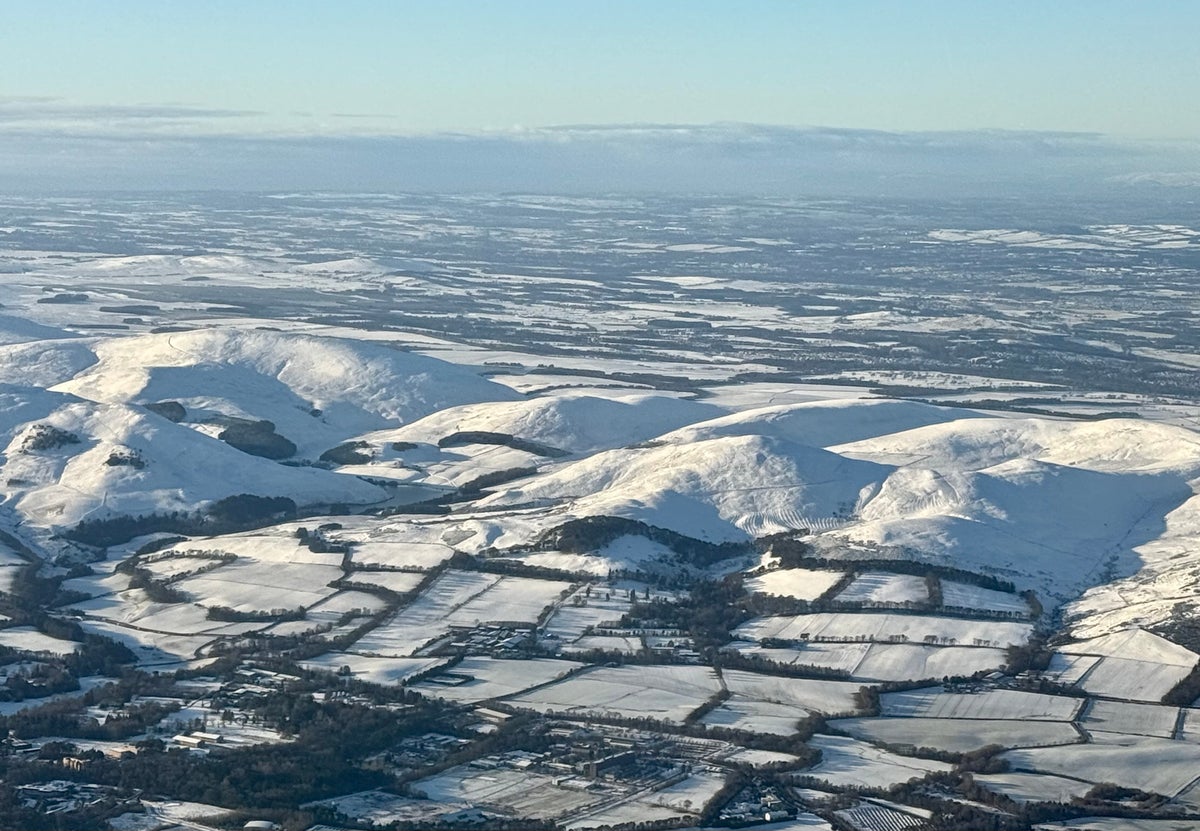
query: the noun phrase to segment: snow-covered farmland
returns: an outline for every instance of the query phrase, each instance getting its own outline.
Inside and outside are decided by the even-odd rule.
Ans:
[[[412,689],[424,695],[464,703],[472,703],[509,696],[548,683],[579,669],[582,665],[571,661],[546,659],[516,660],[494,659],[483,657],[467,657],[446,671],[454,676],[454,684],[439,683],[439,678],[444,679],[449,676],[435,676],[412,685]],[[460,683],[463,678],[470,679]]]
[[[782,664],[812,666],[844,671],[851,674],[862,661],[873,644],[864,642],[846,643],[806,643],[788,647],[763,647],[752,641],[735,641],[726,648],[735,650],[747,656]]]
[[[574,642],[590,627],[599,627],[605,624],[614,624],[630,609],[631,602],[626,591],[615,591],[607,587],[586,586],[579,589],[559,606],[541,629],[542,635],[558,639],[564,644]]]
[[[549,819],[577,812],[600,801],[602,797],[582,789],[559,788],[552,777],[534,772],[503,769],[482,771],[461,765],[431,777],[414,782],[412,787],[436,802],[441,802],[493,806],[521,817],[532,819]]]
[[[943,606],[947,608],[956,608],[972,610],[981,610],[1018,615],[1028,615],[1030,611],[1029,604],[1020,595],[988,589],[965,583],[946,580],[941,580],[941,587]]]
[[[545,608],[556,602],[569,586],[562,582],[503,576],[475,572],[447,571],[441,575],[414,600],[361,638],[351,648],[358,654],[405,657],[412,655],[424,645],[447,634],[455,627],[471,627],[488,622],[535,623]]]
[[[543,611],[559,600],[571,585],[565,582],[514,577],[503,577],[487,590],[471,598],[456,609],[446,621],[449,626],[471,625],[488,622],[532,623],[537,621]]]
[[[920,576],[882,572],[864,572],[856,577],[849,586],[834,598],[840,601],[883,605],[894,604],[919,603],[927,601],[929,596],[926,580]]]
[[[1093,699],[1079,723],[1087,730],[1166,738],[1172,738],[1180,718],[1180,709],[1162,705]]]
[[[795,774],[801,777],[813,777],[835,787],[885,788],[923,777],[931,772],[944,772],[951,769],[950,765],[942,762],[899,756],[854,739],[836,736],[815,735],[809,743],[821,752],[821,761],[814,767]]]
[[[1187,822],[1175,819],[1139,819],[1120,817],[1086,817],[1060,822],[1037,824],[1034,828],[1038,831],[1192,831]],[[1064,799],[1055,801],[1068,801]]]
[[[858,739],[892,745],[910,745],[914,747],[930,747],[947,752],[967,752],[991,745],[1007,747],[1038,747],[1083,742],[1083,735],[1068,722],[935,718],[884,718],[841,719],[831,722],[830,726],[844,731]]]
[[[352,554],[352,561],[356,566],[364,568],[397,568],[432,569],[454,554],[453,546],[437,542],[416,541],[410,542],[375,540],[369,540],[355,545]]]
[[[862,686],[853,682],[817,679],[787,678],[737,670],[724,670],[722,676],[726,687],[733,695],[765,702],[773,702],[804,708],[827,715],[850,713],[858,710],[853,696]]]
[[[560,682],[509,698],[506,702],[516,707],[563,715],[584,715],[590,713],[634,718],[645,717],[680,722],[720,690],[720,684],[711,668],[696,666],[619,666],[615,667],[590,667]]]
[[[1094,783],[1110,782],[1123,786],[1173,796],[1195,781],[1200,765],[1200,746],[1192,743],[1158,738],[1148,738],[1096,731],[1092,733],[1092,743],[1056,747],[1013,750],[1003,754],[1014,770],[1053,774],[1085,780]]]
[[[336,592],[326,584],[342,578],[341,554],[313,553],[292,535],[276,533],[236,535],[212,538],[189,544],[236,557],[229,563],[212,562],[219,567],[174,582],[173,586],[191,596],[196,603],[207,608],[221,606],[240,612],[267,612],[278,609],[308,608]],[[177,552],[169,549],[151,562],[160,566],[170,563]],[[192,569],[205,565],[204,561],[186,557]],[[188,548],[177,553],[186,556]]]
[[[850,682],[810,679],[786,678],[734,670],[725,670],[722,677],[731,696],[701,718],[701,723],[710,726],[779,735],[793,735],[801,723],[814,713],[834,715],[856,712],[854,696],[860,685]]]
[[[306,669],[338,673],[349,667],[350,676],[358,680],[381,685],[398,685],[415,675],[428,671],[442,663],[446,659],[428,658],[391,658],[369,657],[350,653],[335,652],[302,661],[299,664]]]
[[[334,593],[335,589],[329,588],[327,584],[340,578],[343,574],[335,558],[333,564],[287,563],[264,561],[252,561],[240,559],[212,572],[178,581],[175,585],[192,597],[195,602],[205,607],[223,607],[246,613],[265,613],[275,610],[291,610],[310,607]]]
[[[4,647],[36,653],[43,652],[61,656],[78,650],[80,644],[46,635],[38,631],[31,626],[18,626],[4,629],[0,629],[0,647]]]
[[[775,735],[788,736],[795,734],[812,713],[809,709],[791,704],[764,701],[735,694],[699,719],[701,723],[711,728],[723,728]]]
[[[736,630],[737,637],[750,640],[769,638],[788,640],[831,641],[886,641],[905,640],[912,643],[1001,647],[1024,643],[1031,632],[1031,624],[1005,621],[975,620],[919,615],[879,613],[851,613],[832,612],[758,618],[747,622]]]
[[[968,719],[1055,721],[1070,722],[1078,713],[1085,700],[1006,689],[992,689],[975,693],[949,693],[939,687],[882,694],[881,699],[881,715],[895,717],[951,718]]]
[[[992,791],[1003,795],[1018,803],[1043,802],[1058,802],[1067,803],[1076,797],[1083,797],[1094,787],[1093,783],[1060,776],[1022,772],[1010,772],[998,774],[976,774],[972,777],[976,783]]]
[[[815,600],[824,594],[842,579],[844,573],[836,571],[791,568],[773,570],[745,580],[744,587],[747,592],[789,597],[807,601]]]
[[[206,608],[192,603],[161,603],[150,600],[142,589],[130,589],[116,593],[104,595],[80,602],[72,607],[83,613],[82,625],[93,620],[104,620],[133,629],[177,635],[208,635],[212,637],[225,634],[240,634],[265,627],[269,622],[250,622],[230,623],[211,619]]]
[[[1095,665],[1099,663],[1102,659],[1096,656],[1076,655],[1069,655],[1059,652],[1054,652],[1051,657],[1045,673],[1048,678],[1060,683],[1070,685],[1077,685]]]
[[[888,681],[913,680],[969,676],[1000,669],[1007,661],[1005,649],[978,647],[934,646],[915,644],[855,642],[851,643],[808,642],[791,647],[763,647],[747,642],[740,642],[732,645],[745,655],[779,663],[821,667],[844,671],[854,679]]]
[[[1185,708],[1181,711],[1183,715],[1180,723],[1179,738],[1185,740],[1200,743],[1200,709]]]
[[[355,570],[350,572],[345,581],[347,585],[355,586],[378,587],[399,594],[405,594],[416,589],[425,577],[422,573],[388,570]]]
[[[186,635],[149,631],[106,620],[89,620],[80,620],[80,625],[86,630],[109,638],[126,646],[134,653],[140,666],[147,667],[178,665],[192,660],[200,656],[205,648],[216,639],[211,635]]]
[[[914,644],[876,644],[871,645],[864,658],[852,671],[852,676],[860,679],[881,681],[970,676],[999,669],[1007,662],[1005,650],[997,648],[971,647],[937,647]]]
[[[1157,702],[1190,673],[1200,659],[1200,655],[1150,632],[1134,628],[1062,646],[1056,653],[1049,668],[1049,675],[1064,683],[1072,683],[1095,695],[1138,701]]]

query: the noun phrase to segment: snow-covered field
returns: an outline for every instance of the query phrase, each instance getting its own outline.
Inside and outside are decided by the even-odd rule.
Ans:
[[[724,670],[723,681],[731,695],[717,707],[704,715],[701,720],[704,725],[779,735],[793,735],[799,725],[813,714],[842,715],[858,711],[854,696],[860,685],[851,682],[811,679],[784,678],[735,670]]]
[[[600,797],[585,790],[560,788],[555,785],[553,777],[528,771],[508,770],[476,771],[467,766],[461,766],[413,783],[413,788],[435,802],[496,805],[519,816],[535,819],[547,819],[577,812],[599,801]]]
[[[721,688],[712,668],[681,666],[620,666],[615,667],[590,667],[560,682],[509,698],[505,702],[516,707],[563,715],[607,714],[635,718],[640,716],[675,722],[681,722]]]
[[[843,576],[843,572],[795,568],[773,570],[745,580],[743,585],[748,592],[790,597],[808,601],[816,600],[839,582]]]
[[[844,671],[855,679],[885,681],[913,680],[969,676],[1002,668],[1008,662],[1005,650],[997,648],[945,646],[918,644],[851,642],[846,643],[810,642],[791,647],[762,647],[750,642],[741,641],[731,645],[744,654],[778,663],[811,666]]]
[[[1185,821],[1170,819],[1141,819],[1118,817],[1087,817],[1063,822],[1043,823],[1034,826],[1037,831],[1182,831],[1189,831]],[[1068,801],[1064,798],[1047,801]]]
[[[814,711],[806,707],[743,696],[735,693],[727,700],[701,718],[700,723],[713,728],[722,728],[774,735],[793,736]]]
[[[406,594],[416,589],[424,578],[423,574],[415,572],[408,572],[381,570],[354,570],[349,573],[345,581],[346,585],[358,587],[379,587],[398,594]]]
[[[942,580],[941,585],[943,607],[973,610],[984,610],[1025,616],[1031,613],[1028,604],[1021,596],[948,580]]]
[[[1092,701],[1080,723],[1085,730],[1169,738],[1174,736],[1181,714],[1179,708],[1160,705],[1098,699]]]
[[[911,691],[886,693],[881,696],[882,715],[894,717],[921,717],[926,718],[1049,721],[1071,721],[1078,713],[1084,700],[1014,690],[992,689],[976,693],[950,693],[936,687]]]
[[[354,679],[382,685],[398,685],[415,675],[428,671],[446,661],[444,659],[428,658],[394,658],[368,657],[351,653],[331,652],[318,657],[301,661],[299,665],[307,669],[336,673],[341,673],[345,668],[349,668],[349,675]]]
[[[776,639],[822,641],[906,641],[916,644],[932,644],[1001,647],[1024,643],[1031,632],[1030,624],[1003,621],[975,620],[919,615],[877,613],[832,612],[761,618],[746,622],[736,630],[737,637],[749,640]]]
[[[582,665],[570,661],[545,659],[513,660],[467,657],[446,671],[457,677],[470,679],[463,683],[447,684],[437,683],[436,677],[412,685],[412,689],[424,695],[462,703],[473,703],[510,696],[553,681],[579,669]]]
[[[815,767],[799,772],[797,776],[812,777],[832,786],[846,787],[885,788],[924,777],[929,773],[947,771],[951,766],[945,763],[896,755],[851,738],[836,736],[815,735],[810,744],[821,751],[821,760]]]
[[[29,626],[18,626],[4,629],[0,629],[0,646],[36,653],[45,652],[57,655],[64,655],[78,650],[79,644],[46,635]]]
[[[837,595],[835,599],[846,602],[856,602],[868,604],[898,604],[927,602],[929,595],[925,579],[919,576],[878,572],[864,572],[856,577],[849,586]]]
[[[543,637],[550,636],[565,644],[574,643],[590,627],[600,627],[606,624],[615,624],[630,608],[631,602],[626,591],[614,590],[607,587],[589,587],[579,588],[559,606],[541,629]]]
[[[1189,674],[1200,660],[1200,655],[1147,631],[1134,628],[1060,647],[1053,657],[1048,674],[1063,682],[1078,685],[1092,694],[1135,701],[1157,702]]]
[[[889,744],[928,747],[951,752],[968,752],[992,745],[1007,747],[1036,747],[1076,743],[1084,740],[1082,734],[1067,722],[1053,722],[964,718],[883,717],[843,719],[830,722],[830,726],[846,732],[858,739]]]
[[[726,688],[737,697],[800,707],[827,715],[834,715],[854,712],[857,708],[853,697],[862,685],[853,682],[813,679],[785,678],[730,669],[723,671],[722,675]]]
[[[532,623],[570,587],[564,582],[504,576],[474,572],[447,571],[441,575],[412,602],[354,643],[352,650],[358,654],[400,657],[413,655],[421,646],[448,633],[455,627],[470,627],[489,622]]]
[[[1013,750],[1003,754],[1014,770],[1053,774],[1080,779],[1094,783],[1109,782],[1128,787],[1173,796],[1195,781],[1200,760],[1200,745],[1158,738],[1149,738],[1094,731],[1091,743],[1057,747]]]
[[[987,789],[1003,795],[1017,802],[1069,802],[1076,797],[1083,797],[1094,787],[1093,783],[1077,779],[1045,774],[1036,774],[1024,772],[1012,772],[996,774],[976,774],[974,780]]]

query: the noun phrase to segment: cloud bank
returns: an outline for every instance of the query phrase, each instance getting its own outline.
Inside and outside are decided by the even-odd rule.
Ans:
[[[568,193],[643,192],[933,197],[1022,195],[1027,193],[1096,194],[1157,190],[1192,190],[1200,185],[1200,145],[1186,142],[1134,142],[1096,134],[1001,131],[903,133],[818,127],[804,128],[742,124],[684,125],[658,124],[587,125],[428,135],[266,134],[240,130],[261,115],[250,111],[197,109],[184,106],[74,107],[46,99],[0,99],[0,188],[26,192],[105,190],[192,190],[515,191]]]

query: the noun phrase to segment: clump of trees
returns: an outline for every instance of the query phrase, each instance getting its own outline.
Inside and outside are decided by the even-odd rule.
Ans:
[[[570,553],[589,553],[604,547],[623,536],[640,536],[667,547],[687,562],[701,567],[748,553],[749,545],[734,542],[714,543],[685,536],[677,532],[623,517],[596,516],[574,519],[543,533],[534,545],[537,550],[558,550]]]
[[[48,424],[38,423],[31,427],[22,444],[21,451],[25,453],[55,449],[63,446],[80,444],[82,439],[76,434]]]
[[[535,455],[551,458],[558,458],[568,455],[564,450],[504,433],[485,431],[460,431],[444,437],[438,441],[438,446],[442,448],[460,446],[468,444],[489,444],[505,446]]]
[[[144,469],[146,465],[144,458],[138,451],[126,448],[111,452],[104,464],[110,466],[125,466],[137,469]]]
[[[293,609],[279,608],[268,610],[258,610],[248,611],[220,605],[208,607],[206,615],[207,619],[225,622],[256,622],[279,621],[291,621],[304,620],[307,611],[302,607],[297,607]]]
[[[536,467],[517,467],[483,474],[461,485],[459,489],[462,493],[469,494],[478,493],[486,488],[491,487],[538,473]]]
[[[249,454],[274,460],[289,458],[297,452],[296,444],[276,433],[274,423],[266,420],[252,421],[239,419],[232,422],[219,434],[218,438],[235,448]]]
[[[40,304],[62,304],[85,303],[89,301],[89,296],[85,293],[61,292],[50,296],[39,298],[36,302]]]
[[[370,447],[368,442],[360,440],[341,444],[320,454],[319,461],[340,465],[366,464],[373,458],[369,451]]]
[[[215,535],[247,530],[271,523],[296,518],[297,507],[294,501],[285,497],[265,497],[253,494],[239,494],[219,500],[208,507],[207,511],[159,513],[85,520],[63,533],[64,537],[73,541],[100,547],[120,544],[139,536],[154,533],[169,533],[190,535]]]

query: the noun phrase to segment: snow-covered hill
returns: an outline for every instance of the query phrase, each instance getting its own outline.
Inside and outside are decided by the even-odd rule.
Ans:
[[[827,542],[833,548],[850,541],[868,543],[977,570],[989,570],[1062,599],[1115,576],[1133,574],[1150,561],[1147,548],[1169,531],[1165,521],[1192,497],[1194,480],[1200,475],[1200,436],[1181,428],[1126,419],[1086,422],[1041,418],[977,418],[927,426],[830,448],[847,457],[899,464],[901,468],[864,507],[856,523],[831,533]]]
[[[1187,513],[1200,470],[1200,437],[1185,429],[1125,419],[1089,422],[1044,418],[991,418],[969,411],[896,401],[852,401],[770,407],[685,426],[646,446],[606,451],[513,485],[480,503],[486,507],[541,505],[565,519],[601,515],[625,517],[718,543],[804,528],[814,531],[811,540],[825,556],[917,559],[994,575],[1035,590],[1051,603],[1069,600],[1094,585],[1147,568],[1200,536]],[[1109,609],[1115,603],[1094,592],[1092,606]]]
[[[102,340],[93,346],[96,363],[54,388],[98,402],[147,404],[172,400],[184,405],[186,423],[205,423],[231,418],[273,422],[276,432],[298,446],[297,457],[312,459],[348,438],[408,422],[451,406],[482,401],[502,401],[520,398],[517,392],[486,380],[470,369],[372,343],[303,336],[278,332],[225,329],[200,329],[181,333],[168,333]]]
[[[356,478],[318,469],[289,467],[240,452],[220,441],[133,406],[74,400],[52,392],[29,398],[17,417],[25,423],[10,429],[2,472],[5,498],[27,522],[40,527],[68,528],[85,519],[103,519],[114,516],[193,511],[225,497],[246,493],[268,497],[288,497],[301,506],[337,502],[364,504],[386,499],[384,490]]]
[[[979,413],[967,409],[939,407],[915,402],[886,399],[844,399],[765,407],[741,412],[682,428],[663,437],[664,441],[683,443],[725,436],[761,435],[779,438],[816,447],[826,447],[888,435],[920,427],[980,417]]]
[[[862,500],[880,486],[892,469],[884,465],[844,458],[820,449],[764,436],[732,436],[682,444],[615,450],[601,453],[484,500],[480,505],[558,504],[566,516],[621,516],[711,542],[741,541],[768,534],[826,525],[852,515]]]
[[[1053,464],[1120,473],[1135,472],[1173,472],[1188,478],[1200,475],[1200,435],[1184,428],[1133,419],[1112,419],[1089,421],[1043,418],[973,418],[922,427],[889,431],[831,446],[835,452],[866,458],[905,458],[926,467],[977,471],[1010,460],[1025,458]]]
[[[680,427],[720,416],[725,411],[709,404],[662,395],[626,394],[605,398],[593,395],[567,394],[509,402],[489,402],[448,408],[394,431],[374,437],[380,440],[436,443],[443,438],[459,432],[480,431],[506,434],[571,453],[585,453],[616,448],[648,440]]]

